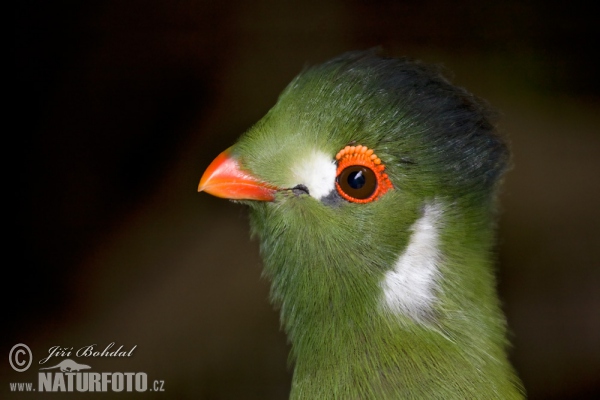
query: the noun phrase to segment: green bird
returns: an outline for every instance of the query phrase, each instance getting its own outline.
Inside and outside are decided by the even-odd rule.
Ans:
[[[252,234],[259,238],[265,273],[271,282],[271,300],[280,311],[281,323],[291,344],[291,359],[294,364],[291,399],[523,399],[522,384],[507,359],[506,324],[495,288],[493,253],[498,187],[510,158],[506,143],[495,130],[486,107],[466,90],[452,85],[434,69],[406,59],[383,58],[371,51],[348,53],[316,67],[306,69],[290,83],[267,114],[210,164],[200,180],[199,191],[249,205]]]

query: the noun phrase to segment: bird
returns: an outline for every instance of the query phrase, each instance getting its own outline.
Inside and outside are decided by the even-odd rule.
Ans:
[[[446,79],[441,69],[412,59],[381,56],[378,50],[350,51],[321,64],[305,68],[281,93],[275,105],[231,146],[216,157],[203,173],[197,190],[248,206],[251,236],[258,239],[264,274],[270,280],[270,299],[280,314],[281,325],[288,338],[293,369],[290,399],[524,399],[526,391],[508,357],[509,345],[506,320],[496,289],[495,243],[501,181],[512,163],[507,139],[495,127],[496,114],[487,103]]]

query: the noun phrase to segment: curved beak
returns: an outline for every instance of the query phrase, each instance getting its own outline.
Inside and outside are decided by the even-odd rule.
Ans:
[[[201,178],[198,188],[199,192],[205,191],[205,192],[218,197],[235,200],[248,200],[273,201],[277,188],[267,184],[241,169],[238,160],[230,155],[230,148],[217,156],[207,168]]]

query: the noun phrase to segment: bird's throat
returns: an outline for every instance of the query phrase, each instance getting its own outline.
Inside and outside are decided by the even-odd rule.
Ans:
[[[489,210],[467,212],[459,208],[452,209],[439,202],[417,207],[412,218],[381,228],[389,232],[393,227],[406,226],[391,236],[400,244],[396,247],[378,243],[378,252],[354,251],[358,249],[373,249],[376,244],[368,242],[370,237],[382,237],[382,233],[358,236],[355,231],[339,229],[340,224],[331,224],[329,212],[319,213],[322,208],[306,210],[299,199],[291,199],[298,204],[286,204],[285,212],[278,212],[279,204],[261,204],[252,207],[251,220],[253,232],[259,236],[266,275],[272,280],[271,299],[280,310],[282,322],[292,346],[292,358],[295,362],[292,398],[392,398],[413,397],[420,392],[421,398],[431,398],[432,393],[445,393],[446,398],[464,398],[477,393],[509,392],[520,398],[512,381],[514,374],[506,359],[504,320],[498,305],[490,262],[490,247],[493,237],[493,224],[481,215],[489,214]],[[337,241],[353,244],[353,248],[341,247]]]

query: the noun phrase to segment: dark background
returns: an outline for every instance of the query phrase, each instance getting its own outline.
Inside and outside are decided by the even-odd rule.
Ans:
[[[501,113],[499,128],[511,137],[515,166],[505,180],[499,236],[499,287],[512,332],[512,357],[532,399],[592,398],[599,393],[600,359],[600,178],[600,88],[598,76],[598,21],[593,11],[574,2],[514,1],[290,2],[116,1],[22,1],[13,12],[14,75],[8,76],[8,122],[4,129],[6,221],[5,230],[4,287],[1,380],[3,394],[11,382],[37,381],[37,363],[53,345],[78,348],[88,344],[138,346],[130,359],[75,359],[92,365],[94,371],[143,371],[165,382],[166,393],[145,393],[143,397],[210,399],[283,399],[288,395],[290,377],[285,336],[279,331],[277,314],[268,303],[268,282],[262,279],[257,244],[250,241],[244,208],[195,191],[200,175],[209,162],[273,106],[279,92],[306,65],[319,63],[348,50],[381,46],[388,55],[408,56],[445,66],[455,82],[491,102]],[[34,352],[33,368],[18,375],[5,360],[12,345],[25,342]],[[1,398],[28,398],[22,393]]]

